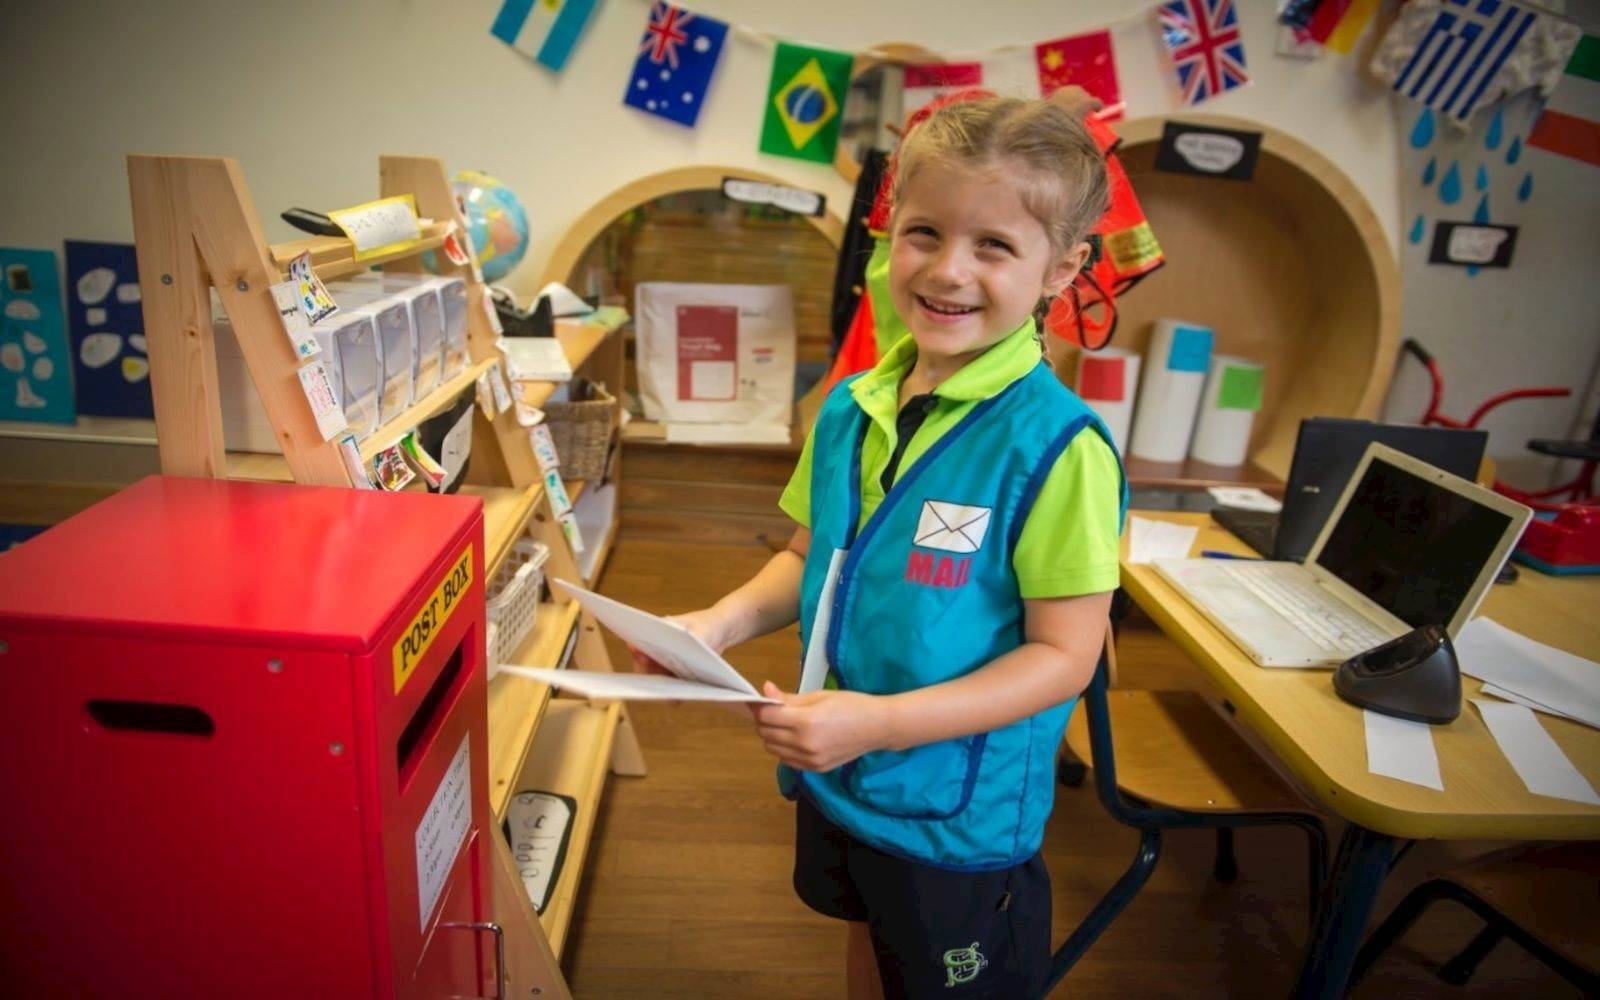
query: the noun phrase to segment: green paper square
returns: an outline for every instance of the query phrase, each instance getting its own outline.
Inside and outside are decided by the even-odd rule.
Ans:
[[[778,42],[776,47],[766,99],[759,149],[764,153],[823,163],[832,163],[839,136],[845,98],[848,92],[853,59],[851,54]]]
[[[1264,372],[1263,368],[1225,365],[1222,372],[1217,401],[1218,408],[1239,410],[1258,411],[1262,406],[1263,378]]]

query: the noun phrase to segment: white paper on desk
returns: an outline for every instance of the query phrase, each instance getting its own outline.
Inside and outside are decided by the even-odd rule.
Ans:
[[[620,673],[501,665],[498,672],[521,676],[590,698],[609,700],[664,700],[718,702],[746,702],[780,704],[777,700],[713,685],[655,674]]]
[[[1486,617],[1479,617],[1465,624],[1453,643],[1462,672],[1529,700],[1537,706],[1548,706],[1577,721],[1600,729],[1600,664],[1538,642],[1511,630]]]
[[[747,700],[760,699],[756,689],[725,660],[691,632],[662,618],[558,579],[550,582],[569,594],[598,620],[632,646],[642,651],[683,679],[740,693]]]
[[[705,444],[725,444],[744,443],[785,445],[790,443],[792,432],[789,425],[773,423],[703,423],[678,421],[666,424],[666,440],[670,443]]]
[[[1198,534],[1198,526],[1177,524],[1164,521],[1131,516],[1129,520],[1129,563],[1144,564],[1156,559],[1171,558],[1187,558]]]
[[[1583,720],[1574,717],[1534,700],[1507,690],[1491,683],[1484,683],[1480,689],[1481,693],[1515,704],[1524,706],[1535,711],[1570,720],[1581,724]]]
[[[1278,513],[1282,511],[1282,503],[1258,488],[1252,487],[1225,487],[1208,487],[1207,492],[1222,506],[1239,509]]]
[[[1600,797],[1534,715],[1532,710],[1524,706],[1473,698],[1473,702],[1500,749],[1531,793],[1600,806]]]
[[[1369,710],[1363,710],[1369,772],[1443,791],[1442,781],[1430,724],[1402,719]]]

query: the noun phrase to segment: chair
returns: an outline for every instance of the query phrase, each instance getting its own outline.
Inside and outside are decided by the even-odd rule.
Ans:
[[[1237,873],[1232,848],[1232,830],[1241,826],[1291,825],[1305,832],[1308,844],[1309,913],[1314,914],[1326,869],[1327,841],[1322,822],[1197,693],[1178,691],[1108,691],[1115,669],[1114,647],[1109,637],[1067,735],[1067,746],[1093,770],[1097,796],[1113,818],[1140,831],[1140,845],[1131,865],[1053,955],[1051,972],[1041,995],[1047,995],[1140,891],[1159,859],[1162,831],[1170,829],[1217,829],[1218,836],[1217,877],[1228,882]]]
[[[1405,897],[1364,944],[1356,957],[1349,984],[1352,989],[1383,953],[1434,903],[1442,899],[1453,899],[1482,918],[1487,925],[1464,949],[1437,970],[1439,978],[1453,985],[1465,984],[1476,968],[1502,938],[1509,937],[1587,995],[1600,995],[1600,929],[1593,917],[1600,908],[1600,848],[1593,844],[1527,845],[1481,857],[1435,874]]]

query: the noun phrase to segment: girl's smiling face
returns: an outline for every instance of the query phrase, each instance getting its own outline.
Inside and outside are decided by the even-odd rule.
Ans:
[[[924,361],[953,371],[1008,335],[1029,318],[1041,297],[1059,292],[1076,273],[1082,257],[1077,251],[1062,259],[1052,247],[1042,224],[1026,208],[1011,170],[1003,163],[973,169],[941,159],[923,164],[902,188],[892,221],[889,284],[892,301],[906,323]]]

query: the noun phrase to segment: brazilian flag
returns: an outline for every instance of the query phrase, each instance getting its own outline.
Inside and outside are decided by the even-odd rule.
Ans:
[[[759,149],[765,153],[825,163],[832,163],[839,135],[844,101],[849,87],[853,58],[851,54],[779,42],[776,47]]]

